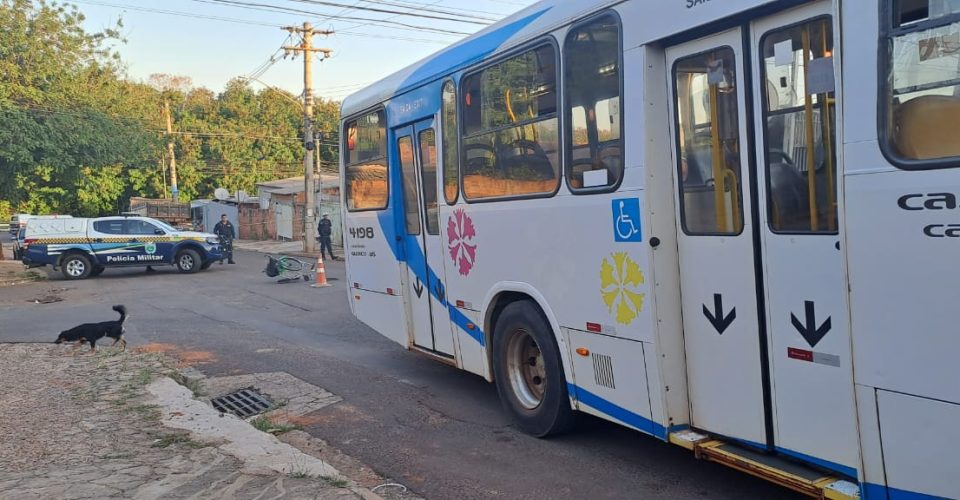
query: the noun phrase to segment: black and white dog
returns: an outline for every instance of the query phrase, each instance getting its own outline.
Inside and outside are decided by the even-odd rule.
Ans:
[[[111,346],[121,343],[124,351],[126,347],[126,341],[123,337],[125,331],[123,327],[123,323],[127,317],[127,309],[122,305],[116,305],[112,309],[120,314],[119,320],[82,324],[60,333],[55,343],[59,344],[67,342],[76,342],[78,346],[88,341],[91,346],[91,352],[95,351],[97,341],[105,337],[114,338],[114,342]]]

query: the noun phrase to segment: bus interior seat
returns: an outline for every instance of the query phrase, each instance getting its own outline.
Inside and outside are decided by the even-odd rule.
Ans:
[[[608,182],[614,182],[619,176],[622,169],[622,157],[621,148],[616,143],[610,144],[608,144],[600,147],[596,160],[590,156],[575,158],[571,167],[571,172],[575,181],[574,188],[579,188],[583,187],[582,183],[583,173],[592,171],[606,170]],[[588,150],[585,154],[590,154]]]
[[[893,141],[900,154],[910,159],[922,160],[960,156],[960,97],[936,95],[927,95],[912,99],[896,106],[894,113]]]
[[[773,200],[774,200],[781,229],[795,229],[794,225],[809,217],[809,205],[807,181],[801,173],[791,164],[780,162],[774,162],[769,165],[769,184]]]
[[[687,171],[684,183],[687,187],[692,188],[701,187],[705,186],[712,176],[712,153],[709,148],[699,147],[692,147],[687,155]]]
[[[552,162],[547,154],[536,140],[519,139],[511,143],[502,145],[498,152],[499,161],[497,166],[506,171],[513,171],[519,169],[526,169],[537,176],[537,180],[548,180],[555,179],[557,175]]]

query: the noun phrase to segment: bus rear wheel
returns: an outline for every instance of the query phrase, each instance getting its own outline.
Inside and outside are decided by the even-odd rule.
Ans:
[[[495,327],[493,346],[494,373],[501,402],[525,432],[538,437],[560,434],[569,431],[575,423],[575,417],[570,405],[560,354],[550,326],[537,306],[528,301],[518,301],[506,306],[502,312]]]

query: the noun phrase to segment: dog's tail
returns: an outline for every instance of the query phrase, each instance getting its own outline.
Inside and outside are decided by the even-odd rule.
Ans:
[[[115,305],[112,309],[117,312],[120,313],[121,317],[120,317],[119,321],[122,325],[127,316],[127,310],[125,306],[123,305]]]

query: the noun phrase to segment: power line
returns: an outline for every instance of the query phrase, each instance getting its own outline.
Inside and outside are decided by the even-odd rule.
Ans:
[[[127,10],[196,19],[215,21],[274,28],[282,28],[283,24],[258,21],[220,16],[206,15],[166,9],[160,9],[87,0],[70,0],[71,2],[108,7]],[[350,36],[423,43],[440,44],[449,44],[447,41],[396,36],[371,33],[361,33],[349,31],[343,31],[338,34]],[[387,28],[414,31],[423,31],[442,35],[461,34],[459,33],[445,33],[433,31],[428,28],[426,30],[411,28],[388,26],[382,26]],[[260,9],[253,9],[274,12],[276,10]],[[342,20],[352,20],[347,17],[343,17]],[[315,13],[307,13],[315,16]]]
[[[470,24],[486,25],[496,20],[475,17],[477,16],[466,16],[462,14],[453,14],[461,17],[450,17],[451,12],[446,15],[416,13],[412,12],[372,7],[365,7],[356,5],[352,6],[340,3],[322,0],[288,0],[293,2],[335,7],[345,7],[354,10],[388,14],[424,19],[437,20]],[[427,9],[419,9],[427,12],[431,11]],[[378,3],[368,0],[366,0],[370,3]]]
[[[307,10],[284,7],[267,4],[247,2],[243,2],[235,0],[191,0],[195,2],[219,4],[232,7],[253,10],[269,11],[293,14],[324,17],[331,19],[350,21],[366,21],[386,27],[391,27],[398,26],[403,29],[450,35],[467,36],[471,33],[427,26],[417,25],[388,20],[371,18],[363,18],[354,16],[336,15],[330,15]]]
[[[279,48],[271,55],[265,63],[263,63],[245,77],[249,79],[258,79],[264,75],[278,60],[278,56],[283,52],[283,46],[287,44],[292,38],[292,34],[289,34],[281,44]]]
[[[109,3],[89,0],[68,0],[71,2],[110,7],[145,12],[170,15],[200,19],[212,20],[268,27],[280,27],[283,25],[242,19],[230,18],[169,10]]]
[[[494,16],[493,18],[481,16],[475,16],[475,17],[489,21],[495,22],[502,18],[504,14],[495,12],[464,8],[458,8],[457,11],[442,9],[433,6],[440,2],[423,3],[425,2],[399,1],[373,0],[363,0],[369,3],[381,4],[412,9],[428,9],[431,11],[450,14],[456,14],[463,15],[459,12],[471,12],[490,16]]]

